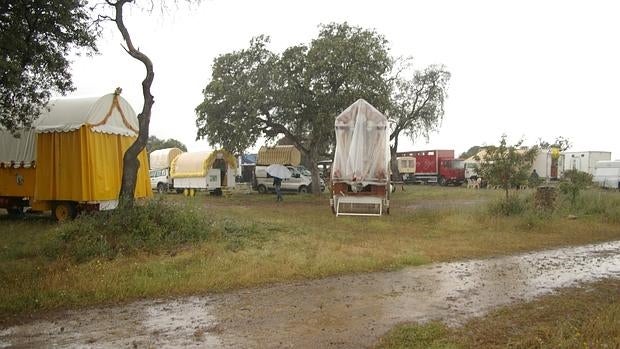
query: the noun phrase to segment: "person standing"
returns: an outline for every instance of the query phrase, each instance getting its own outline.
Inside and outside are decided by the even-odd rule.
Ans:
[[[277,201],[283,201],[283,199],[281,191],[281,187],[282,179],[278,177],[274,177],[273,183],[277,197]]]

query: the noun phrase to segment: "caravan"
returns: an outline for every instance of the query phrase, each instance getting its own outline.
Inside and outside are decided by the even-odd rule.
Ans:
[[[620,160],[616,160],[614,161],[598,161],[595,166],[593,181],[601,186],[601,187],[615,189],[620,189]]]
[[[130,104],[120,96],[120,89],[114,93],[90,98],[62,98],[51,100],[48,106],[34,122],[32,128],[19,131],[21,137],[16,138],[8,131],[0,130],[0,208],[5,208],[11,215],[22,215],[26,210],[37,211],[50,211],[58,222],[73,218],[81,211],[113,209],[117,206],[122,174],[124,153],[138,137],[138,118]],[[139,166],[134,197],[141,198],[152,196],[148,179],[147,166]],[[147,164],[146,150],[137,155],[141,164]]]

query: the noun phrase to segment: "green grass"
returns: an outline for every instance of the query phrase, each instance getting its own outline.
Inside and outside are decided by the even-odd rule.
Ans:
[[[451,328],[437,322],[422,324],[409,324],[398,326],[381,339],[377,345],[377,349],[418,348],[457,348],[462,349],[477,348],[620,348],[620,284],[620,280],[606,280],[585,287],[565,290],[558,294],[550,295],[532,302],[515,305],[494,311],[483,317],[470,320],[461,327]]]
[[[284,281],[318,278],[332,275],[393,269],[432,262],[491,256],[568,245],[574,245],[620,238],[620,194],[613,192],[587,192],[573,208],[560,203],[555,212],[542,216],[530,209],[520,215],[507,217],[489,214],[488,203],[504,195],[499,191],[407,185],[406,190],[394,192],[390,216],[380,217],[336,217],[330,212],[328,196],[286,195],[283,203],[276,203],[274,195],[235,195],[229,198],[200,195],[190,198],[179,195],[165,195],[162,202],[146,205],[147,211],[122,215],[106,213],[60,225],[53,223],[49,217],[31,216],[16,221],[0,215],[0,282],[4,291],[0,294],[0,318],[32,312],[152,297],[170,296],[222,291]],[[567,219],[568,213],[576,215],[578,219]]]

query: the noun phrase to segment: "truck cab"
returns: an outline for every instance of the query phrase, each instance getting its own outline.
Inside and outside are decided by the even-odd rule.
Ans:
[[[463,184],[465,177],[464,161],[459,159],[440,159],[439,164],[439,173],[438,184],[443,185],[453,184],[458,186]]]
[[[163,168],[165,169],[150,170],[149,173],[151,188],[152,190],[156,190],[159,193],[164,193],[171,189],[172,189],[172,180],[169,175],[169,168]]]

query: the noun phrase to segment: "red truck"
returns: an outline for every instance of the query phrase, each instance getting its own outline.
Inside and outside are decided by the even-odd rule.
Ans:
[[[413,182],[432,183],[437,183],[442,186],[450,184],[458,185],[462,185],[465,180],[465,172],[463,160],[455,159],[454,154],[454,150],[426,150],[420,151],[397,152],[397,157],[413,157],[416,159],[415,164],[415,174],[413,177]]]

